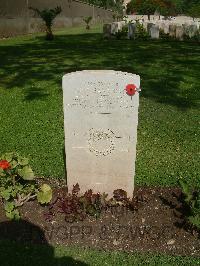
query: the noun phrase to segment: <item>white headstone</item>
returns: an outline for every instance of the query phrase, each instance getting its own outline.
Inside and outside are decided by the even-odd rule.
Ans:
[[[188,30],[188,34],[190,38],[191,38],[197,35],[198,33],[198,29],[197,25],[193,24],[194,25],[190,25]]]
[[[129,23],[128,26],[128,38],[130,39],[134,39],[135,37],[136,27],[136,23]]]
[[[154,24],[150,22],[148,22],[147,25],[147,31],[149,34],[150,36],[150,30],[151,28]]]
[[[177,37],[176,36],[176,25],[174,24],[170,24],[169,27],[169,36],[173,38]]]
[[[182,26],[176,26],[176,39],[181,40],[181,42],[184,38],[184,26],[180,25]]]
[[[169,34],[169,22],[165,21],[165,23],[164,21],[162,25],[162,29],[164,33],[165,34]]]
[[[118,31],[121,31],[124,25],[125,26],[126,25],[125,21],[121,21],[117,22],[118,24]]]
[[[151,39],[159,39],[159,26],[157,25],[153,25],[150,27],[150,31]]]
[[[184,31],[186,36],[189,37],[189,30],[190,24],[186,23],[184,25],[183,23]]]
[[[164,28],[164,32],[165,34],[169,34],[169,24],[167,22]]]
[[[96,192],[105,192],[112,196],[114,189],[124,189],[130,198],[133,194],[136,152],[139,94],[137,91],[132,97],[127,94],[125,89],[128,84],[134,84],[138,89],[140,86],[140,77],[133,74],[109,70],[88,71],[90,70],[66,74],[63,78],[63,91],[64,113],[66,161],[67,171],[67,182],[69,190],[78,182],[83,192],[91,188]]]
[[[103,34],[104,38],[110,38],[111,36],[111,24],[104,24],[103,27]]]
[[[118,32],[118,22],[115,22],[111,23],[111,34],[114,35]]]
[[[198,31],[200,28],[200,22],[195,22],[195,26],[196,24]]]

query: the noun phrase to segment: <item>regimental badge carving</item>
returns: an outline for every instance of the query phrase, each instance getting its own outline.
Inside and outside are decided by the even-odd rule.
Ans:
[[[90,152],[95,154],[97,156],[107,156],[112,153],[115,149],[115,144],[114,140],[115,138],[115,134],[109,129],[106,130],[96,129],[91,128],[89,131],[89,140],[88,138],[89,148]]]

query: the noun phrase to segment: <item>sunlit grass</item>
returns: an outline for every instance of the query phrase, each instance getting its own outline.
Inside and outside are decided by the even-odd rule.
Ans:
[[[199,114],[198,105],[200,87],[199,76],[200,47],[197,43],[187,42],[146,41],[112,40],[102,40],[101,27],[96,26],[89,33],[82,27],[62,30],[57,33],[54,41],[50,42],[45,41],[43,35],[39,34],[0,41],[0,153],[12,151],[17,151],[24,156],[28,156],[37,175],[51,177],[64,177],[64,140],[61,78],[67,72],[86,69],[112,69],[140,74],[142,91],[140,101],[136,172],[135,182],[140,185],[176,185],[178,177],[191,178],[193,183],[198,182],[199,164]]]

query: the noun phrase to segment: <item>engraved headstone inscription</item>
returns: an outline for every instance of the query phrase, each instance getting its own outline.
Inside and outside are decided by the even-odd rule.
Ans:
[[[139,98],[140,78],[138,75],[116,71],[108,70],[95,70],[67,73],[63,78],[63,93],[64,115],[65,139],[65,145],[68,189],[71,190],[74,184],[79,183],[82,192],[92,188],[94,192],[108,193],[110,197],[115,189],[122,189],[126,191],[129,197],[132,197],[134,188],[134,182],[136,151],[137,133]]]

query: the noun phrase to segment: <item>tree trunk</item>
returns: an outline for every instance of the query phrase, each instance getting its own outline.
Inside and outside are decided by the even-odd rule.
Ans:
[[[53,40],[54,37],[52,31],[51,27],[47,26],[46,29],[46,40]]]

